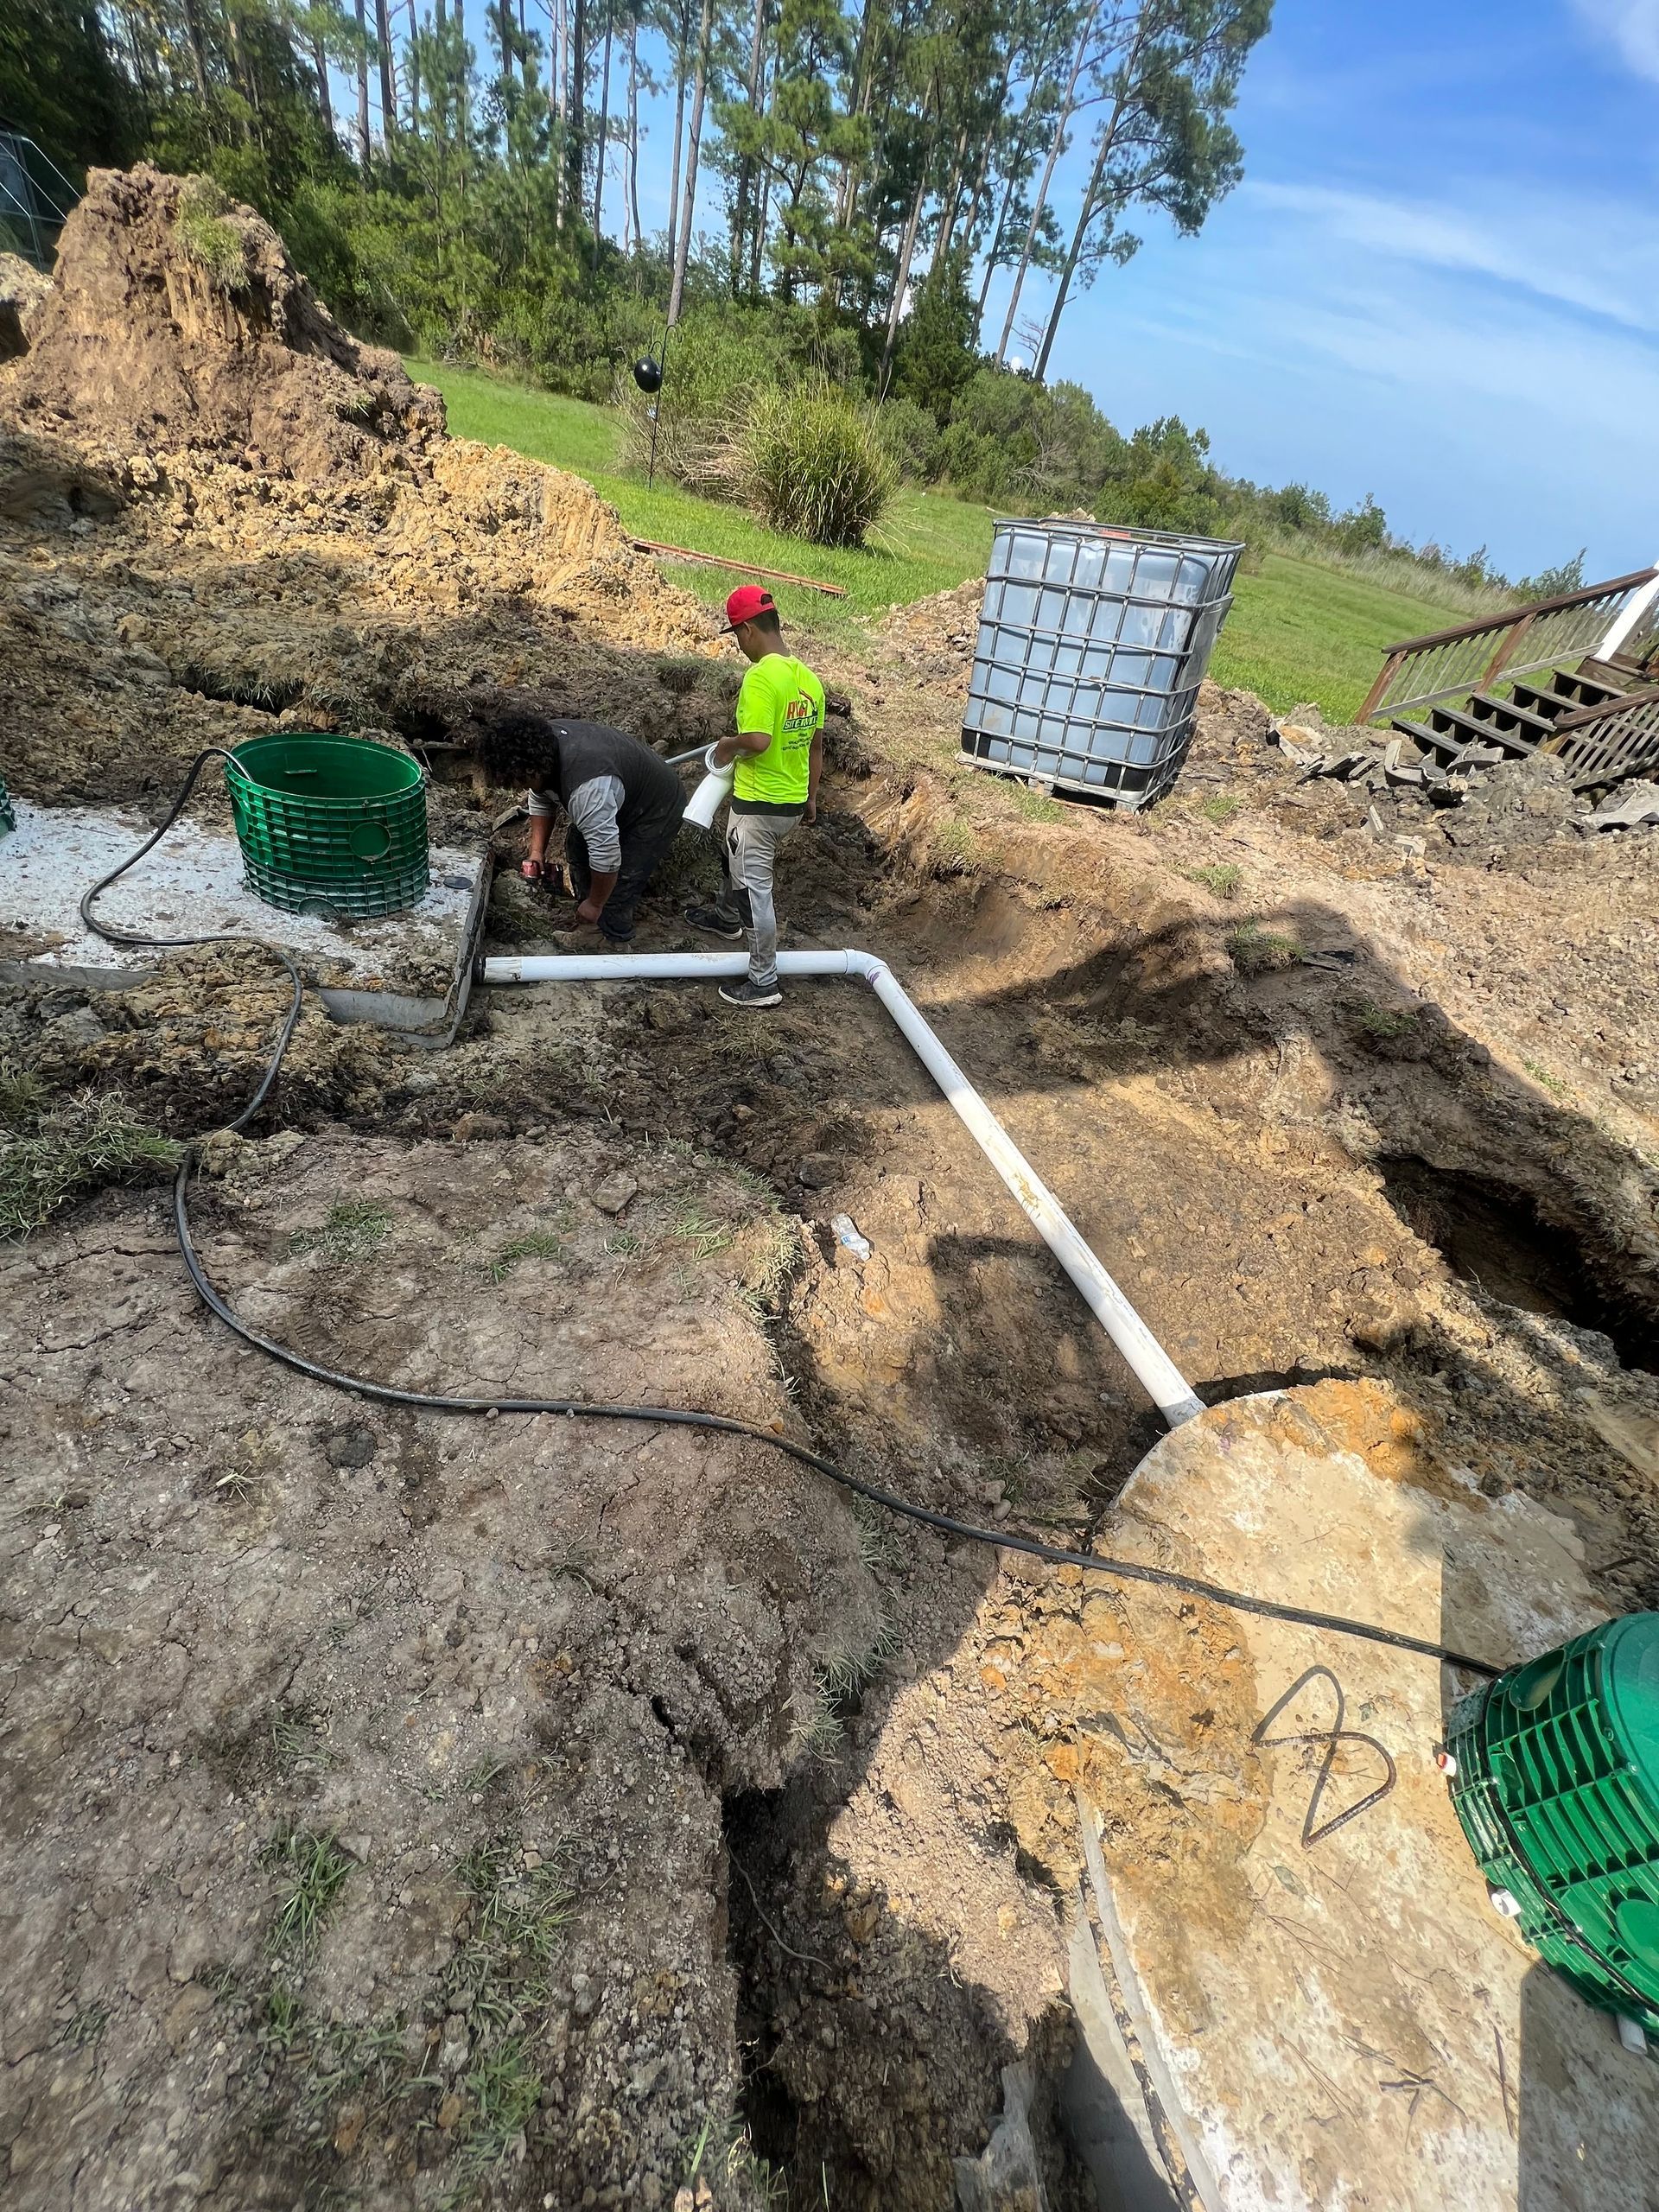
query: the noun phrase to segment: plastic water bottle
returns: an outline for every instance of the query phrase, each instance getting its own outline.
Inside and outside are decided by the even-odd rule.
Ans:
[[[859,1230],[850,1217],[844,1213],[838,1213],[831,1217],[830,1225],[840,1244],[851,1252],[861,1261],[868,1261],[872,1255],[873,1247]]]

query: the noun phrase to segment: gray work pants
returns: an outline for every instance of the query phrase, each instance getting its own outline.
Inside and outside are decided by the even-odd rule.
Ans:
[[[773,869],[778,848],[802,818],[801,811],[772,814],[728,813],[722,858],[725,880],[720,902],[721,910],[742,924],[747,932],[750,981],[766,988],[777,982],[777,920],[773,898]]]

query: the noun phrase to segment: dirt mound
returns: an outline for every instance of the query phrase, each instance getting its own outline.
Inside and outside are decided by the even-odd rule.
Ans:
[[[10,359],[26,351],[35,321],[51,290],[50,280],[18,255],[0,252],[0,359]]]
[[[270,471],[314,479],[393,452],[412,460],[444,431],[442,400],[410,380],[393,353],[362,346],[336,323],[292,264],[280,236],[251,209],[226,202],[205,179],[181,179],[143,165],[130,172],[96,171],[62,232],[55,281],[30,330],[28,356],[8,392],[11,404],[86,442],[149,448],[234,449]]]
[[[677,749],[711,736],[729,709],[720,677],[684,658],[715,652],[712,620],[696,600],[668,585],[586,482],[516,454],[446,437],[439,397],[410,382],[396,358],[358,345],[314,298],[273,232],[249,211],[217,205],[200,183],[145,169],[99,174],[65,232],[56,283],[35,315],[29,352],[0,369],[0,715],[9,782],[35,800],[144,797],[176,781],[179,756],[288,725],[372,734],[424,745],[465,737],[465,698],[497,685],[527,689]]]
[[[984,588],[983,579],[975,577],[956,588],[894,610],[883,625],[883,637],[923,673],[945,677],[958,672],[964,683],[972,661]]]

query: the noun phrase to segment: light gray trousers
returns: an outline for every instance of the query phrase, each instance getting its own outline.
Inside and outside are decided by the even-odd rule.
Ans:
[[[773,874],[776,851],[802,817],[800,813],[757,814],[728,813],[722,858],[726,879],[720,906],[743,925],[748,935],[750,980],[768,988],[775,985],[778,927],[773,896]]]

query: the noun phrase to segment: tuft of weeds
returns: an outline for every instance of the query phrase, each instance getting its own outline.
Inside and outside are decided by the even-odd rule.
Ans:
[[[296,1826],[279,1828],[264,1854],[266,1863],[280,1869],[285,1877],[285,1892],[276,1910],[266,1942],[270,1953],[300,1952],[308,1946],[339,1894],[353,1862],[334,1837]]]
[[[1232,793],[1218,791],[1210,794],[1196,803],[1194,810],[1206,820],[1219,826],[1230,822],[1242,810],[1243,801]]]
[[[575,1897],[555,1858],[532,1869],[524,1867],[523,1848],[511,1838],[497,1837],[479,1844],[461,1862],[457,1875],[474,1899],[476,1942],[505,1948],[512,1958],[526,1957],[544,1964],[552,1955],[557,1936],[569,1921]]]
[[[60,2048],[83,2049],[97,2043],[102,2037],[110,2019],[110,2007],[103,2003],[94,2003],[78,2007],[60,2029],[56,2040]]]
[[[870,1643],[856,1649],[836,1651],[822,1661],[816,1670],[819,1684],[833,1710],[852,1700],[876,1677],[899,1647],[901,1637],[896,1620],[885,1612]]]
[[[270,1738],[273,1760],[279,1770],[309,1771],[327,1770],[334,1761],[323,1739],[321,1726],[315,1717],[302,1708],[277,1706],[272,1709],[270,1724]]]
[[[519,1262],[528,1259],[558,1261],[564,1256],[564,1238],[558,1230],[552,1229],[526,1232],[505,1243],[485,1266],[486,1279],[494,1285],[505,1281]]]
[[[303,2010],[299,1995],[290,1984],[280,1979],[273,1980],[267,1992],[264,2030],[264,2038],[283,2052],[293,2049],[300,2041],[305,2031]]]
[[[731,1248],[735,1241],[735,1233],[729,1225],[714,1220],[694,1197],[688,1196],[679,1202],[671,1224],[671,1234],[690,1246],[692,1260],[701,1263]]]
[[[1047,792],[1033,789],[1024,784],[1012,783],[1009,787],[1015,809],[1021,815],[1030,819],[1051,823],[1063,820],[1065,810],[1063,805]]]
[[[0,1128],[22,1127],[36,1120],[45,1108],[49,1093],[40,1077],[31,1071],[18,1067],[8,1061],[0,1061]]]
[[[1353,1008],[1356,1025],[1366,1035],[1380,1040],[1394,1039],[1414,1029],[1417,1016],[1414,1009],[1386,1007],[1369,999],[1361,999]]]
[[[1224,944],[1236,969],[1246,976],[1281,971],[1300,963],[1304,950],[1295,938],[1266,929],[1259,920],[1251,919],[1229,932]]]
[[[96,1095],[89,1090],[60,1103],[51,1103],[32,1074],[6,1073],[0,1097],[0,1240],[22,1241],[74,1194],[113,1183],[130,1182],[175,1167],[181,1152],[178,1144],[138,1121],[119,1093]]]
[[[1558,1098],[1567,1096],[1570,1088],[1567,1082],[1551,1073],[1539,1062],[1528,1058],[1522,1061],[1523,1071],[1553,1096]]]
[[[391,1215],[385,1206],[371,1200],[349,1200],[335,1203],[321,1227],[294,1231],[289,1242],[290,1255],[316,1251],[330,1264],[344,1264],[369,1256],[385,1239],[391,1226]]]
[[[470,2165],[497,2165],[507,2158],[537,2109],[545,2084],[534,2067],[526,2037],[513,2035],[483,2050],[464,2077],[467,2111],[461,2156]]]
[[[1188,880],[1206,888],[1217,899],[1230,902],[1237,897],[1243,880],[1243,871],[1237,864],[1227,862],[1192,868],[1186,872]]]
[[[603,1249],[607,1256],[626,1261],[639,1256],[645,1249],[643,1239],[637,1233],[626,1229],[619,1229],[605,1240]]]
[[[935,874],[944,876],[973,874],[983,859],[982,842],[969,824],[954,817],[938,824],[931,834],[935,855]]]
[[[791,1723],[788,1760],[804,1758],[816,1765],[833,1765],[842,1746],[842,1727],[823,1669],[814,1669],[810,1687],[792,1695],[791,1706]]]
[[[228,219],[230,203],[220,187],[210,177],[198,175],[188,178],[181,190],[174,222],[175,234],[217,286],[225,290],[238,289],[246,282],[247,270],[243,236],[233,221]]]

